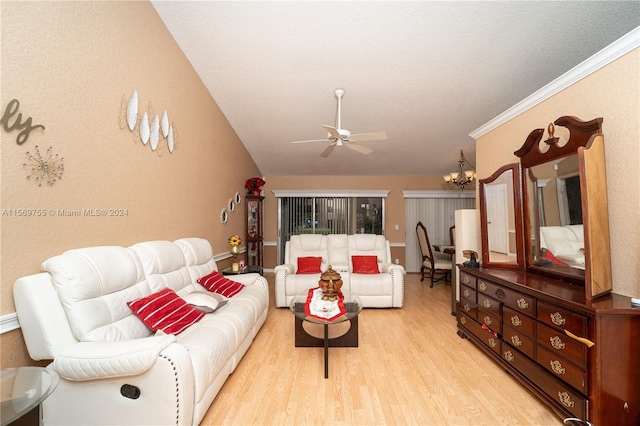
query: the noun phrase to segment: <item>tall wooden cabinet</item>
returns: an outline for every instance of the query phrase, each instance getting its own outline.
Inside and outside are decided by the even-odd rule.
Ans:
[[[246,211],[246,245],[247,265],[251,267],[256,267],[263,268],[263,203],[264,197],[248,195],[245,197]]]

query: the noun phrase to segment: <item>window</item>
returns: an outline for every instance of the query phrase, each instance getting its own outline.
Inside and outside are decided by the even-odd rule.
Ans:
[[[282,263],[284,256],[284,248],[291,235],[308,234],[351,234],[362,233],[384,235],[384,202],[389,191],[356,191],[337,193],[326,193],[306,191],[274,191],[278,201],[278,233],[279,237],[278,246],[278,263]]]

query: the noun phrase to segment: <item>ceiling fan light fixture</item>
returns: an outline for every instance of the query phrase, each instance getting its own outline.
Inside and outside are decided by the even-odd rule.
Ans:
[[[324,125],[322,126],[328,133],[327,140],[314,140],[294,141],[290,142],[296,144],[310,142],[328,142],[330,145],[319,156],[325,158],[331,154],[335,146],[345,146],[353,150],[362,154],[367,155],[374,151],[370,148],[357,144],[357,142],[384,140],[388,139],[385,132],[352,134],[349,130],[341,128],[341,100],[344,93],[344,89],[335,89],[335,95],[337,99],[337,109],[335,126]]]

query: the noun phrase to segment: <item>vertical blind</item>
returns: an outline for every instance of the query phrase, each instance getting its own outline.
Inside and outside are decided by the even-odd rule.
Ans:
[[[455,211],[461,209],[475,209],[475,198],[437,198],[405,198],[405,205],[406,244],[405,249],[406,263],[405,268],[407,272],[419,272],[421,265],[421,255],[415,229],[417,224],[420,220],[426,228],[431,245],[451,245],[449,228],[455,224]],[[434,257],[441,257],[447,260],[451,257],[434,253]]]
[[[284,248],[291,235],[308,234],[350,234],[361,233],[384,234],[383,220],[384,204],[384,197],[301,196],[296,197],[278,197],[279,207],[279,237],[278,264],[284,260]]]

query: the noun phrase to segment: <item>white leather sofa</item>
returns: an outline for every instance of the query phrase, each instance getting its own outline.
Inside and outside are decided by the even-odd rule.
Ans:
[[[321,235],[304,234],[300,235],[292,235],[285,246],[284,264],[275,267],[275,307],[288,307],[294,296],[307,294],[309,289],[317,287],[321,273],[298,274],[298,257],[322,257],[321,271],[326,271],[330,264],[335,271],[339,272],[343,281],[342,289],[348,289],[360,297],[365,308],[375,308],[402,307],[404,298],[404,270],[403,266],[392,263],[389,243],[382,235],[364,234],[337,234]],[[352,255],[377,256],[379,274],[367,274],[353,273]]]
[[[584,230],[583,225],[568,225],[564,226],[546,226],[540,228],[540,247],[549,250],[555,257],[564,262],[569,266],[581,269],[585,269],[584,240]]]
[[[127,248],[116,246],[95,247],[71,250],[45,261],[41,266],[44,272],[18,279],[14,287],[14,297],[18,316],[29,353],[34,360],[53,360],[49,367],[60,375],[58,388],[43,403],[44,425],[196,425],[200,423],[228,376],[233,372],[266,319],[269,295],[266,279],[257,274],[245,274],[232,277],[246,286],[216,312],[208,314],[178,335],[151,332],[125,303],[169,287],[186,300],[193,291],[207,291],[195,281],[217,269],[211,246],[207,240],[194,238],[173,241],[155,241],[139,243]]]

